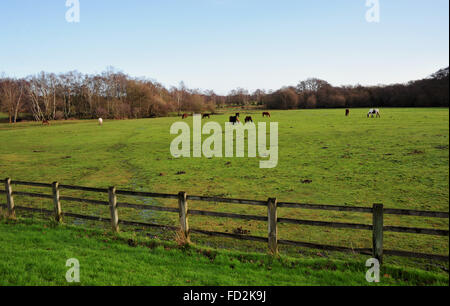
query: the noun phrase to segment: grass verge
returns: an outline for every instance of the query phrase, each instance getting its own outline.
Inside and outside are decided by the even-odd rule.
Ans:
[[[71,285],[64,280],[67,270],[66,261],[71,258],[79,259],[80,266],[80,286],[100,285],[191,286],[213,285],[228,286],[269,286],[328,285],[336,286],[351,285],[376,285],[367,283],[365,279],[366,269],[364,262],[323,259],[296,259],[285,256],[275,258],[267,255],[201,248],[196,246],[180,246],[175,243],[137,236],[132,233],[113,234],[96,229],[89,229],[68,225],[57,225],[53,222],[20,219],[0,221],[0,286],[31,285],[47,285],[54,286]],[[382,269],[380,285],[449,285],[448,274],[431,272],[408,268],[401,268],[391,265],[385,265]]]

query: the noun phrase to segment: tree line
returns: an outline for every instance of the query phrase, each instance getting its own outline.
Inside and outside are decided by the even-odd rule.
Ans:
[[[285,87],[273,93],[264,96],[262,103],[269,109],[323,108],[330,108],[385,107],[449,107],[449,68],[447,67],[422,80],[411,81],[406,84],[396,84],[384,86],[346,86],[336,87],[323,80],[317,79],[310,79],[301,82],[295,87]]]
[[[167,88],[153,80],[134,78],[112,68],[108,68],[104,73],[93,75],[87,75],[75,71],[62,74],[57,74],[42,72],[36,75],[18,79],[0,76],[0,111],[8,114],[9,120],[12,124],[23,119],[24,114],[29,114],[35,121],[70,119],[74,118],[81,119],[105,118],[118,119],[147,118],[165,116],[171,113],[198,112],[215,112],[217,108],[236,106],[246,107],[251,105],[269,109],[338,108],[371,107],[449,107],[449,68],[442,69],[427,78],[405,84],[398,84],[383,86],[334,86],[323,80],[313,78],[300,82],[295,86],[284,87],[276,91],[257,90],[251,93],[247,89],[239,88],[233,90],[227,95],[218,95],[210,90],[188,89],[182,81],[178,87]]]

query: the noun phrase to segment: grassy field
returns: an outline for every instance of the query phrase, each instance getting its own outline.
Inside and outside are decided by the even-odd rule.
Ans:
[[[0,177],[10,177],[17,180],[47,182],[58,181],[62,183],[100,187],[117,186],[118,188],[170,193],[177,193],[182,190],[192,194],[265,200],[269,197],[277,197],[279,201],[285,201],[356,206],[370,206],[374,203],[383,203],[385,207],[427,210],[449,211],[449,109],[382,109],[382,119],[366,119],[367,109],[353,109],[350,118],[345,117],[342,110],[304,110],[272,112],[272,121],[279,123],[279,163],[275,169],[259,169],[259,158],[205,158],[175,159],[170,154],[170,144],[174,137],[169,133],[170,127],[179,118],[166,118],[120,121],[108,121],[101,127],[94,121],[69,121],[53,122],[50,127],[43,127],[38,123],[0,124]],[[371,247],[371,232],[360,230],[340,230],[316,227],[280,224],[279,237],[283,239],[356,247]],[[385,248],[440,254],[449,254],[448,237],[386,233]],[[190,222],[192,228],[233,232],[238,226],[249,231],[251,235],[267,236],[267,224],[255,221],[244,221],[192,216]],[[279,209],[279,216],[283,217],[371,224],[371,215],[363,214]],[[385,224],[434,228],[449,228],[448,220],[410,217],[386,216]],[[266,215],[265,208],[226,204],[190,202],[190,208],[247,214]],[[177,216],[173,214],[153,213],[139,214],[131,210],[120,209],[120,217],[131,220],[156,222],[166,224],[177,224]],[[265,251],[265,245],[220,239],[193,237],[200,243],[218,247],[232,247],[255,251]],[[108,216],[107,208],[63,202],[63,210]],[[17,197],[15,204],[51,208],[51,202]],[[134,201],[175,207],[177,203],[173,201],[135,199]],[[304,251],[285,248],[291,256],[305,255]],[[227,120],[228,114],[209,118],[223,124]],[[65,193],[98,199],[98,195],[86,193]],[[267,121],[259,112],[252,115],[256,121]],[[191,118],[185,122],[193,124]]]
[[[299,260],[287,257],[273,258],[267,255],[203,249],[194,247],[182,248],[173,243],[138,238],[125,234],[116,235],[70,226],[55,226],[50,223],[15,221],[0,221],[0,251],[2,259],[0,263],[0,286],[11,285],[70,285],[65,278],[67,270],[66,261],[71,258],[76,258],[80,264],[80,282],[71,285],[152,285],[157,286],[172,285],[185,286],[216,285],[260,285],[283,285],[288,286],[305,285],[448,285],[448,277],[414,269],[403,269],[388,265],[383,267],[380,283],[372,284],[365,281],[366,268],[363,262],[344,261],[332,261],[328,259]]]

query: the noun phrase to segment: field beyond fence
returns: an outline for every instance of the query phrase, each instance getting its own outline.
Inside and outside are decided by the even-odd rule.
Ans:
[[[6,196],[6,205],[0,204],[0,208],[5,208],[9,217],[15,217],[18,210],[43,213],[54,216],[56,222],[62,222],[64,216],[95,221],[110,222],[113,231],[118,232],[120,224],[126,225],[158,228],[162,228],[175,231],[180,231],[183,241],[189,242],[191,233],[262,242],[267,242],[270,254],[278,254],[278,245],[286,245],[331,251],[346,252],[369,255],[382,261],[384,255],[418,258],[449,262],[449,256],[396,250],[388,250],[383,248],[383,232],[390,232],[443,236],[449,236],[449,231],[445,229],[431,229],[412,227],[384,226],[384,215],[397,215],[436,218],[449,218],[449,212],[424,211],[386,208],[383,204],[375,204],[371,207],[356,207],[283,202],[278,202],[276,198],[270,198],[266,201],[188,195],[184,191],[177,194],[170,194],[117,190],[114,186],[106,189],[67,185],[60,184],[56,181],[52,184],[20,181],[14,181],[8,178],[4,182],[5,189],[0,192]],[[318,244],[306,242],[278,239],[277,223],[286,223],[313,226],[365,230],[372,231],[372,248],[352,248],[340,246]],[[189,215],[196,215],[268,222],[268,233],[266,237],[210,231],[189,228]],[[372,214],[372,224],[364,224],[306,220],[276,217],[279,208],[294,209],[306,209],[345,212],[368,213]],[[179,214],[179,227],[168,225],[123,220],[119,218],[119,211],[120,207],[141,210],[150,210],[163,211]],[[267,217],[260,216],[196,210],[189,209],[188,200],[226,203],[237,205],[267,206]],[[110,218],[63,212],[61,201],[76,202],[110,207]],[[117,200],[117,196],[130,196],[172,199],[178,201],[178,208],[126,203]],[[54,209],[48,210],[15,205],[14,195],[52,200]],[[77,190],[105,194],[105,201],[63,196],[59,193],[63,190]],[[14,191],[13,185],[47,188],[51,189],[51,194],[34,193]]]

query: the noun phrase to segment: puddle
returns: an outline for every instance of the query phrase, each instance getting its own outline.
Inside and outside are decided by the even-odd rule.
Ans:
[[[160,219],[159,217],[159,213],[158,211],[150,210],[138,210],[138,215],[142,218],[144,222],[150,222],[154,223]],[[157,199],[153,198],[137,196],[138,197],[133,197],[141,204],[146,205],[159,206],[163,206]],[[144,192],[149,190],[143,190],[143,188],[137,186],[136,182],[131,182],[132,190],[137,191]]]
[[[72,224],[79,226],[83,226],[86,225],[86,220],[82,219],[75,218],[72,222]]]

